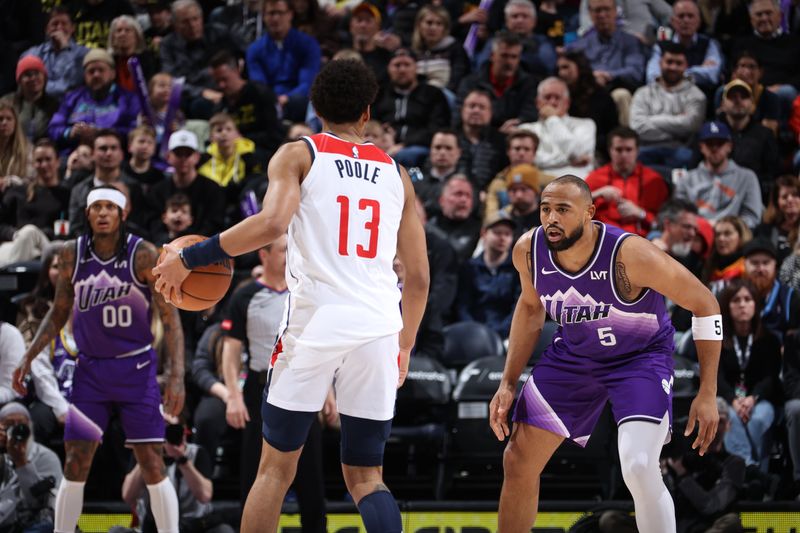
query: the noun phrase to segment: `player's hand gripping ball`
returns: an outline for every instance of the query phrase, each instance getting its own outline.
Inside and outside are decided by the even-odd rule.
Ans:
[[[199,311],[207,309],[219,302],[225,295],[231,284],[233,272],[233,259],[228,259],[222,262],[193,269],[182,283],[181,288],[183,298],[181,303],[172,302],[177,308],[189,311]],[[179,249],[187,247],[207,239],[206,237],[199,235],[185,235],[174,240],[169,244]],[[157,263],[160,264],[165,256],[163,250]]]

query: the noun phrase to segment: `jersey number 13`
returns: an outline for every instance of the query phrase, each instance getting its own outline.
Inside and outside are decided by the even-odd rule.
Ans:
[[[368,233],[368,243],[366,247],[362,244],[356,244],[356,255],[363,258],[372,259],[377,256],[378,232],[380,220],[380,204],[377,200],[362,198],[358,200],[358,210],[363,211],[370,210],[371,219],[363,224]],[[341,194],[336,200],[340,207],[340,223],[339,232],[338,253],[343,256],[349,256],[348,247],[350,207],[350,198]]]

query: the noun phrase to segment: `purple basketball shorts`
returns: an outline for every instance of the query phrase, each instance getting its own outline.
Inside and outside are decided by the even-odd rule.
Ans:
[[[79,355],[73,380],[72,404],[65,423],[65,440],[100,440],[112,413],[116,412],[120,418],[127,443],[163,442],[166,428],[161,413],[161,395],[156,379],[157,369],[157,355],[152,349],[137,355],[121,358],[96,358]]]

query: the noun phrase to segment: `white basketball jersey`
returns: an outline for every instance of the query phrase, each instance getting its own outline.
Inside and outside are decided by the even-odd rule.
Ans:
[[[398,164],[374,144],[355,144],[328,133],[303,138],[311,150],[312,165],[301,185],[300,205],[289,226],[286,277],[289,290],[285,334],[295,345],[297,354],[312,353],[312,357],[293,362],[299,366],[310,365],[379,338],[396,333],[402,328],[396,275],[392,265],[396,253],[398,232],[404,204],[404,190]]]

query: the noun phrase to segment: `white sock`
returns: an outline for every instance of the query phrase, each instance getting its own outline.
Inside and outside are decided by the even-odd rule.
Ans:
[[[659,457],[669,428],[668,415],[665,415],[660,424],[636,420],[622,423],[619,427],[618,444],[623,478],[634,500],[637,527],[640,533],[675,533],[676,527],[674,504],[670,495],[663,482],[659,464]]]
[[[174,487],[168,478],[164,478],[162,481],[154,485],[146,485],[149,493],[151,510],[157,527],[158,533],[179,533],[179,505],[176,492]]]
[[[75,482],[62,478],[61,482],[58,488],[55,503],[54,533],[74,533],[82,510],[85,482]]]

